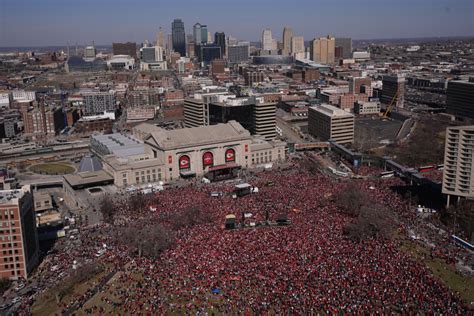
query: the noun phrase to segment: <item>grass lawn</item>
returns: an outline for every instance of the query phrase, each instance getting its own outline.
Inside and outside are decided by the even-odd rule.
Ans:
[[[38,297],[32,307],[32,315],[51,315],[60,314],[60,310],[56,301],[56,295],[58,291],[55,287],[50,289]],[[108,273],[104,271],[100,273],[95,275],[91,275],[89,279],[82,283],[75,285],[72,292],[61,299],[61,303],[70,303],[73,297],[84,294],[85,292],[99,282],[99,279],[106,275]]]
[[[41,174],[55,175],[58,174],[69,174],[74,172],[75,170],[76,169],[69,164],[65,163],[44,163],[40,164],[34,165],[29,168],[30,171]]]
[[[470,303],[474,301],[474,278],[466,276],[463,276],[456,272],[456,268],[452,265],[448,264],[443,260],[438,258],[431,259],[429,250],[427,248],[408,240],[402,240],[402,250],[408,253],[415,259],[423,262],[430,269],[434,276],[438,278],[441,282],[459,295],[461,299],[465,302],[469,309],[474,310],[474,306]]]
[[[139,272],[134,272],[131,277],[132,281],[125,284],[119,282],[119,277],[123,272],[118,272],[107,284],[105,288],[94,296],[86,303],[82,309],[77,310],[76,314],[79,316],[86,315],[84,310],[93,306],[102,307],[104,310],[104,314],[117,315],[117,314],[126,315],[127,313],[123,307],[119,306],[114,309],[111,305],[102,301],[102,298],[106,298],[111,301],[118,303],[121,303],[120,297],[115,296],[114,293],[117,287],[128,288],[133,289],[136,285],[137,282],[143,282],[143,274]],[[178,299],[172,301],[177,307],[180,306],[185,309],[189,302]],[[220,297],[213,297],[210,293],[209,295],[208,300],[216,304],[220,302]],[[209,308],[207,313],[218,316],[222,314],[216,309]],[[181,315],[181,313],[177,311],[168,311],[165,315],[176,316]],[[145,314],[150,311],[144,310],[140,311]],[[145,296],[141,302],[145,303]],[[130,293],[133,294],[133,290],[130,290]],[[147,307],[147,304],[143,305]]]
[[[77,315],[87,315],[84,311],[86,309],[95,306],[104,308],[106,314],[114,314],[118,310],[113,310],[112,306],[101,301],[101,297],[106,298],[117,303],[121,303],[119,298],[115,297],[116,296],[111,293],[111,289],[103,289],[96,294],[85,303],[82,309],[77,310]],[[124,272],[118,272],[113,278],[108,281],[106,287],[111,286],[113,290],[120,276]]]

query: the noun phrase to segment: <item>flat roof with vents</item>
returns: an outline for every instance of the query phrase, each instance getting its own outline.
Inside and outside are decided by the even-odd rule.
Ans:
[[[157,146],[164,150],[169,150],[179,148],[183,148],[192,147],[210,144],[214,144],[234,141],[238,142],[251,139],[250,133],[245,129],[236,121],[229,121],[228,123],[215,125],[171,130],[160,129],[159,131],[151,133],[151,135],[146,139],[147,143],[155,147]]]
[[[86,172],[82,172],[75,174],[71,174],[63,176],[65,180],[73,189],[79,189],[93,186],[98,185],[105,185],[114,183],[114,178],[106,172],[102,170],[98,171]]]
[[[128,134],[114,133],[113,134],[101,135],[95,135],[91,136],[92,140],[97,143],[99,143],[101,147],[106,148],[108,152],[117,156],[122,157],[128,157],[128,156],[144,154],[145,152],[145,147],[143,142],[139,140]]]
[[[311,109],[324,114],[325,115],[331,117],[353,117],[354,115],[341,109],[331,105],[327,104],[322,104],[320,105],[312,106],[308,109]]]

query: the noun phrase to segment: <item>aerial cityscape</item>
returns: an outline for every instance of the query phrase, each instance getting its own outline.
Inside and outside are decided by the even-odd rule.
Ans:
[[[474,311],[474,3],[463,0],[454,2],[432,1],[303,1],[296,3],[242,0],[240,4],[207,0],[200,3],[182,0],[167,4],[147,0],[121,1],[0,0],[0,315],[263,315],[396,314],[473,315]]]

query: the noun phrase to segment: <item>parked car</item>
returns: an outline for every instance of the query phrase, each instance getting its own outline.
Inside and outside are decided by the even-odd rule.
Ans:
[[[15,291],[19,291],[25,287],[25,284],[21,283],[16,286],[18,287],[15,287]]]

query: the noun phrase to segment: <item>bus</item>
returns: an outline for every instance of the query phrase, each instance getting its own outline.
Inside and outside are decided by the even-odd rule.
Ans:
[[[393,171],[385,171],[380,173],[380,178],[390,178],[394,176],[395,174],[395,172]]]
[[[425,165],[427,166],[422,166],[418,167],[418,172],[422,173],[429,172],[438,168],[437,167],[436,165]]]
[[[466,241],[454,235],[451,236],[451,237],[455,243],[471,251],[474,251],[474,245],[473,245]]]
[[[252,189],[252,187],[251,185],[247,183],[245,183],[241,184],[235,185],[234,192],[238,197],[242,197],[251,193]]]

